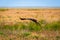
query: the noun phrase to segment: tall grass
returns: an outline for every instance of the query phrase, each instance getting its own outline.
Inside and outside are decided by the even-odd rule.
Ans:
[[[19,37],[25,39],[25,38],[30,39],[31,38],[32,39],[41,40],[39,39],[47,40],[45,39],[49,37],[44,37],[46,38],[42,37],[44,38],[40,37],[41,34],[39,33],[43,32],[41,30],[45,31],[45,30],[50,31],[60,31],[60,21],[49,23],[48,24],[45,20],[41,20],[40,22],[39,20],[40,25],[35,24],[34,22],[26,23],[18,22],[20,23],[17,22],[16,24],[12,25],[7,25],[1,26],[0,24],[0,36],[3,35],[7,38],[10,38],[7,36],[12,35],[13,35],[17,37],[18,38]],[[53,37],[54,38],[57,40],[59,40],[60,38],[60,36],[56,36],[56,37],[57,38]],[[33,33],[36,33],[36,35],[31,34]],[[44,30],[43,30],[43,29],[44,29]]]
[[[56,30],[54,31],[59,30],[60,30],[60,21],[49,23],[45,23],[44,21],[40,21],[40,25],[35,24],[34,22],[26,23],[28,25],[24,25],[26,24],[19,22],[21,23],[17,23],[13,25],[4,25],[2,28],[1,25],[0,26],[0,30],[1,28],[3,29],[7,29],[14,30],[18,30],[19,28],[19,30],[23,29],[24,30],[35,31],[39,31],[43,29],[48,30]],[[43,25],[43,26],[42,27],[42,25]]]
[[[36,24],[32,22],[30,22],[28,26],[28,30],[33,31],[40,31],[41,30],[41,26]]]
[[[48,30],[52,30],[57,31],[55,30],[60,30],[60,21],[56,22],[54,22],[46,24],[44,28],[44,29]]]

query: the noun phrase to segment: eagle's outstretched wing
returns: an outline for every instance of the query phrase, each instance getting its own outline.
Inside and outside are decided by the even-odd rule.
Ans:
[[[30,20],[34,22],[35,22],[35,23],[40,25],[38,21],[36,19],[32,18],[19,18],[22,20]]]

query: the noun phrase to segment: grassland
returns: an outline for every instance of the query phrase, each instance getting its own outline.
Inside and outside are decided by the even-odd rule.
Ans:
[[[0,13],[0,40],[60,40],[60,9],[7,9],[9,10],[4,9],[0,9],[1,10]],[[27,18],[33,18],[37,19],[40,24],[41,25],[38,25],[31,21],[27,20],[23,21],[19,19],[21,17],[27,17],[25,18],[29,17]],[[4,11],[3,12],[3,10],[4,10]]]

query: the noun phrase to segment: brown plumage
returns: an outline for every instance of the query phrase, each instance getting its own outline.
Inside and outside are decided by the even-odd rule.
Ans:
[[[30,20],[34,22],[35,22],[35,23],[40,25],[38,21],[36,19],[32,18],[19,18],[22,20]]]

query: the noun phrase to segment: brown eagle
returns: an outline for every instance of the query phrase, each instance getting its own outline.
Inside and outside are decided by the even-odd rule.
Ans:
[[[22,20],[30,20],[34,22],[39,25],[40,25],[38,21],[36,19],[32,18],[19,18]]]

